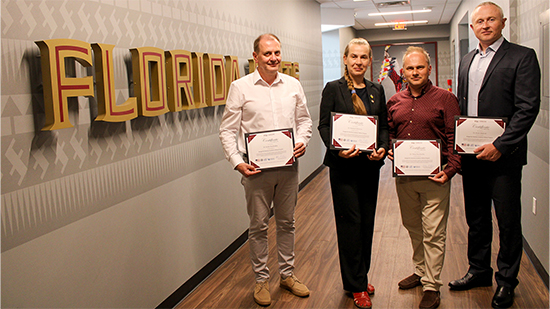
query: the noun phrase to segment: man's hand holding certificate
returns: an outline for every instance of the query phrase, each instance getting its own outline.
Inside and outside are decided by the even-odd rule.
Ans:
[[[476,154],[476,149],[484,145],[493,143],[497,138],[503,134],[506,126],[506,120],[501,118],[484,118],[460,116],[455,116],[455,141],[454,152],[460,154]]]
[[[407,176],[436,176],[441,170],[441,144],[439,140],[393,140],[393,173],[394,177]]]
[[[264,169],[288,166],[290,166],[295,162],[294,149],[294,138],[292,129],[284,129],[280,130],[276,130],[260,132],[250,133],[245,134],[245,140],[247,151],[248,163],[256,169]]]

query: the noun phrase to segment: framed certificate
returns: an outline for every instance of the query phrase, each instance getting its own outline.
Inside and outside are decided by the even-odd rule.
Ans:
[[[349,114],[331,112],[331,149],[349,149],[354,145],[361,151],[371,152],[376,149],[377,144],[378,124],[378,116]]]
[[[454,153],[461,154],[474,154],[475,149],[483,145],[491,143],[497,138],[503,134],[506,126],[506,118],[485,118],[461,116],[455,116],[455,136]]]
[[[393,177],[410,176],[433,176],[441,171],[441,143],[439,139],[434,140],[392,140],[394,157],[393,164]]]
[[[266,169],[279,167],[290,166],[295,162],[294,151],[294,137],[292,128],[284,129],[258,132],[245,134],[245,140],[248,162],[257,169]]]

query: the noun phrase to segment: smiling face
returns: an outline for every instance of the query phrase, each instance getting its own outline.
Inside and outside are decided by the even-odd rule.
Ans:
[[[371,61],[370,53],[371,53],[370,49],[368,45],[354,44],[349,45],[348,53],[343,56],[344,63],[346,66],[350,75],[354,78],[358,78],[362,79]]]
[[[403,73],[408,83],[410,88],[419,91],[428,82],[431,71],[431,66],[428,62],[425,55],[420,52],[413,52],[407,55],[406,55],[403,61]]]
[[[265,36],[260,39],[259,43],[259,47],[258,51],[253,52],[253,56],[258,66],[257,68],[261,76],[265,79],[269,76],[273,77],[277,74],[281,61],[281,52],[280,43],[274,38],[270,36]]]
[[[472,23],[470,26],[474,32],[475,35],[478,39],[483,50],[492,44],[502,36],[502,31],[505,26],[506,18],[503,18],[501,10],[494,5],[486,4],[476,8],[472,15]]]

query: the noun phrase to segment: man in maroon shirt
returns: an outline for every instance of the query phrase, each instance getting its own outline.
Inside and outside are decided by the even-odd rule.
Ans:
[[[450,180],[460,168],[460,156],[453,154],[454,134],[454,116],[460,114],[457,98],[449,91],[433,86],[429,78],[431,68],[429,55],[423,48],[410,46],[403,57],[403,71],[408,84],[407,89],[392,96],[387,104],[390,139],[432,140],[438,138],[441,142],[443,170],[431,177],[409,177],[405,176],[396,178],[396,188],[399,200],[403,224],[410,234],[413,250],[413,262],[415,269],[413,274],[399,282],[399,288],[408,289],[422,285],[424,294],[418,308],[437,308],[441,302],[439,290],[442,284],[440,277],[444,259],[447,221],[449,212],[450,188]],[[388,156],[393,160],[393,153],[391,149]]]

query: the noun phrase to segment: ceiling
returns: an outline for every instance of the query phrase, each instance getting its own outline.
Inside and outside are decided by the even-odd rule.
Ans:
[[[394,28],[391,26],[375,26],[375,23],[391,22],[408,20],[428,20],[427,24],[410,24],[406,27],[416,27],[428,25],[448,24],[459,6],[462,0],[406,0],[404,1],[392,0],[315,0],[320,3],[322,9],[340,9],[353,10],[355,13],[355,25],[353,26],[356,30]],[[411,13],[395,15],[379,16],[368,16],[369,13],[377,13],[401,11],[419,10],[431,7],[432,11],[427,13]]]

